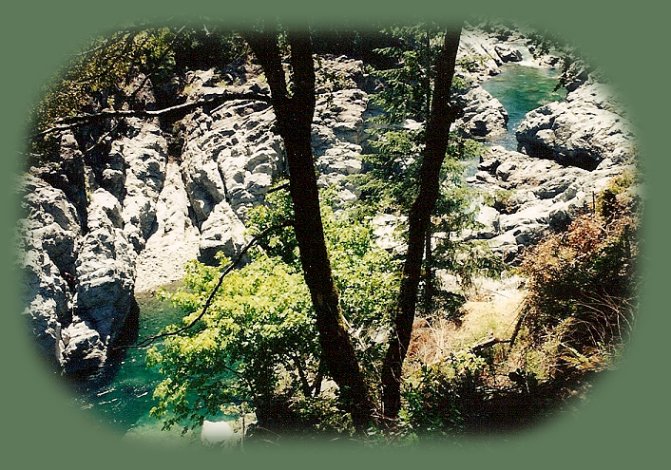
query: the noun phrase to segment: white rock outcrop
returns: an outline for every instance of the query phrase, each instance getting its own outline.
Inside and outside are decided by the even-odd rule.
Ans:
[[[516,137],[523,152],[534,157],[550,158],[564,165],[570,165],[592,170],[596,168],[606,159],[613,163],[624,164],[631,162],[635,153],[631,128],[626,118],[614,103],[612,95],[605,85],[594,83],[586,83],[568,94],[565,101],[550,103],[528,113],[516,131]]]

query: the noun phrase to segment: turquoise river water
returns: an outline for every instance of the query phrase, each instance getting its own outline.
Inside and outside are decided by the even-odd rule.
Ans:
[[[517,150],[517,141],[515,135],[515,130],[529,111],[552,101],[560,101],[565,97],[566,91],[562,88],[555,92],[554,89],[558,82],[558,73],[556,69],[534,67],[511,63],[503,66],[500,74],[489,79],[482,83],[483,88],[500,101],[508,113],[509,117],[507,126],[508,132],[502,135],[489,138],[486,142],[492,145],[500,145],[509,150]]]
[[[129,348],[104,375],[77,384],[77,404],[83,409],[90,409],[99,423],[112,426],[127,435],[156,436],[160,433],[161,423],[149,416],[154,388],[160,380],[159,374],[145,365],[145,349]],[[503,66],[500,74],[484,82],[483,87],[503,104],[509,114],[508,132],[504,135],[489,139],[485,142],[490,145],[501,145],[514,151],[517,146],[514,131],[528,111],[551,101],[561,100],[565,95],[564,90],[554,92],[558,74],[553,70],[513,64]],[[140,309],[138,338],[145,338],[157,333],[165,326],[179,320],[184,313],[173,307],[169,302],[160,300],[150,294],[142,294],[137,298]]]

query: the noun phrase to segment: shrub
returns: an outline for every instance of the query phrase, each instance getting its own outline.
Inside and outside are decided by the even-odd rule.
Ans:
[[[150,414],[163,419],[166,429],[178,423],[186,429],[196,427],[204,418],[221,412],[222,407],[231,403],[245,404],[254,409],[261,426],[283,430],[308,428],[321,422],[321,428],[347,428],[348,422],[343,412],[337,413],[339,396],[335,391],[322,403],[315,399],[319,392],[323,374],[320,370],[320,350],[311,300],[295,250],[293,233],[286,231],[274,235],[252,253],[249,264],[228,274],[203,318],[182,334],[170,337],[148,352],[148,362],[159,369],[164,378],[153,394],[157,402]],[[378,376],[377,367],[383,356],[382,332],[388,327],[388,314],[398,288],[398,266],[385,251],[374,245],[371,230],[365,220],[344,212],[337,219],[325,203],[324,208],[325,232],[336,284],[340,291],[343,313],[350,327],[359,360],[369,378]],[[192,313],[183,319],[183,325],[191,322],[199,315],[228,260],[222,258],[220,267],[210,267],[194,261],[188,267],[186,275],[187,290],[167,295],[175,304]],[[287,220],[277,213],[290,208],[281,192],[268,198],[276,204],[255,209],[249,217],[259,228],[278,220]],[[315,415],[328,412],[328,419],[313,419]],[[166,331],[175,331],[179,326],[173,325]]]
[[[499,212],[505,214],[512,214],[517,208],[517,204],[515,200],[515,191],[511,190],[499,189],[491,193],[485,193],[483,197],[483,203],[495,209]]]
[[[557,344],[554,366],[560,369],[590,364],[595,368],[607,362],[596,358],[609,356],[629,331],[632,319],[637,280],[635,262],[638,250],[636,235],[638,222],[636,215],[619,206],[617,210],[612,210],[617,201],[613,198],[611,206],[602,205],[602,214],[585,214],[574,220],[566,232],[552,235],[528,253],[520,268],[529,278],[526,323],[532,338],[536,340],[554,340]],[[601,196],[603,201],[609,201],[608,196]]]
[[[481,399],[481,387],[486,366],[486,360],[470,352],[460,351],[449,355],[439,362],[430,365],[422,364],[418,370],[405,381],[403,390],[404,406],[401,417],[406,427],[416,433],[457,432],[462,430],[466,416],[477,412],[477,404]]]

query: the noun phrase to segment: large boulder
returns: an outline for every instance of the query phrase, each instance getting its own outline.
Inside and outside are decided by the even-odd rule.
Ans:
[[[226,257],[231,258],[239,254],[245,243],[245,227],[235,214],[228,203],[224,201],[215,207],[210,217],[203,224],[201,234],[199,261],[209,264],[216,264],[215,255],[220,252]]]
[[[515,132],[521,151],[531,156],[552,159],[563,165],[570,165],[589,170],[595,170],[605,158],[620,165],[633,161],[634,151],[633,135],[630,130],[630,125],[614,103],[612,96],[603,84],[588,83],[568,94],[565,101],[550,103],[528,113]]]
[[[86,322],[77,319],[66,328],[62,330],[61,335],[62,348],[59,359],[61,367],[66,374],[74,374],[90,372],[98,369],[104,365],[107,358],[107,348],[104,342],[101,340],[100,333]]]
[[[455,124],[455,128],[461,128],[467,133],[475,137],[485,137],[491,135],[502,134],[506,132],[508,119],[508,113],[499,101],[478,84],[467,91],[465,94],[455,97],[455,101],[463,108],[463,115]]]
[[[494,46],[495,51],[500,58],[504,62],[518,62],[522,61],[523,57],[522,52],[518,49],[512,47],[508,45],[498,44]]]
[[[491,227],[491,230],[471,231],[461,236],[467,239],[479,239],[486,240],[494,252],[500,253],[506,262],[517,263],[525,248],[538,242],[547,230],[560,230],[566,227],[576,215],[582,211],[591,209],[596,195],[606,187],[612,178],[626,170],[629,166],[605,161],[594,170],[590,171],[576,167],[564,166],[552,160],[540,159],[499,147],[492,147],[485,154],[475,176],[469,179],[472,186],[492,200],[501,213],[497,218],[493,208],[484,208],[478,216],[483,225]]]

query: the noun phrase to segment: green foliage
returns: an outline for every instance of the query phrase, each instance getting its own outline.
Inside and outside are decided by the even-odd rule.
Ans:
[[[436,25],[419,24],[411,27],[393,28],[385,31],[399,42],[400,48],[379,48],[378,53],[397,62],[397,67],[375,72],[384,85],[382,90],[373,96],[373,100],[385,113],[377,120],[383,124],[371,133],[368,153],[363,156],[364,172],[358,176],[362,202],[385,212],[408,213],[417,195],[425,130],[423,125],[416,129],[389,127],[409,119],[424,122],[429,112],[431,85],[433,78],[432,64],[439,53],[442,33]],[[424,296],[428,301],[435,294],[447,302],[442,305],[452,312],[454,296],[439,292],[430,273],[433,269],[442,268],[458,275],[464,284],[468,284],[476,272],[484,273],[499,272],[498,265],[485,246],[459,241],[455,235],[466,230],[475,228],[475,213],[472,207],[473,194],[467,188],[463,179],[464,169],[461,161],[476,159],[482,151],[482,144],[454,133],[450,137],[446,158],[441,169],[441,190],[435,212],[437,216],[433,222],[432,233],[444,233],[436,247],[432,247],[435,256],[428,257],[426,279],[423,288]],[[453,91],[466,84],[454,81]],[[474,256],[483,256],[478,261]],[[429,301],[426,308],[432,308]]]
[[[205,416],[217,413],[220,405],[230,402],[249,401],[256,407],[265,406],[273,397],[277,383],[276,367],[280,364],[290,368],[294,357],[313,357],[316,353],[313,321],[310,315],[311,304],[309,294],[300,273],[291,267],[258,252],[253,262],[228,276],[207,313],[194,331],[187,336],[174,336],[165,341],[161,348],[152,348],[148,354],[149,365],[160,365],[161,374],[166,377],[156,389],[154,395],[160,402],[152,411],[153,415],[162,417],[171,412],[165,423],[167,427],[177,422],[191,421],[192,425],[199,424]],[[205,300],[217,281],[220,269],[193,262],[187,268],[185,282],[189,290],[168,296],[177,306],[194,313],[184,318],[184,323],[191,322],[200,311]],[[222,259],[222,267],[227,261]]]
[[[487,59],[486,56],[478,54],[471,55],[460,57],[457,61],[457,66],[469,72],[476,72],[482,69]]]
[[[96,38],[89,44],[88,51],[74,56],[54,79],[44,87],[42,98],[31,111],[29,117],[30,133],[37,133],[53,126],[58,119],[74,116],[86,112],[95,112],[105,108],[114,109],[121,109],[129,105],[137,93],[139,84],[134,81],[140,74],[152,74],[154,80],[161,80],[168,76],[174,65],[174,59],[170,46],[174,32],[168,28],[155,28],[151,29],[133,29],[116,32],[109,36]],[[28,164],[34,164],[49,159],[58,150],[58,134],[51,134],[43,138],[31,141],[30,153],[32,157]]]
[[[502,214],[508,214],[513,213],[516,209],[516,204],[514,200],[515,193],[513,190],[497,189],[493,194],[489,193],[485,194],[483,202],[486,205],[492,207]]]
[[[187,27],[177,35],[173,44],[174,61],[176,69],[180,71],[189,70],[206,70],[210,68],[221,68],[236,60],[246,57],[249,51],[246,42],[236,34],[219,26],[209,24],[198,27]]]
[[[374,49],[380,56],[397,65],[384,70],[376,70],[372,73],[383,83],[383,89],[372,97],[373,102],[386,111],[380,118],[385,123],[397,123],[409,118],[419,121],[424,121],[428,115],[431,97],[431,84],[434,76],[433,65],[440,52],[444,30],[436,23],[419,23],[409,26],[401,26],[388,28],[382,32],[395,40],[396,46]],[[458,79],[453,81],[453,90],[464,84]]]
[[[271,237],[261,248],[253,250],[250,263],[227,276],[203,319],[185,335],[171,337],[149,351],[148,359],[165,377],[154,393],[157,403],[151,414],[163,419],[166,427],[176,424],[195,427],[207,416],[215,414],[227,403],[245,403],[254,408],[261,422],[278,410],[278,403],[286,403],[294,417],[324,429],[332,425],[338,428],[346,427],[347,418],[331,409],[330,420],[313,420],[315,415],[337,406],[336,397],[326,397],[324,401],[315,399],[311,382],[318,374],[320,353],[311,299],[303,278],[292,232],[288,230]],[[372,378],[382,357],[382,343],[376,339],[388,323],[387,317],[398,287],[398,267],[388,254],[374,245],[371,229],[360,216],[342,213],[336,218],[326,203],[323,212],[325,231],[337,286],[340,291],[343,312],[352,329],[358,356],[367,374]],[[168,296],[174,303],[193,313],[182,320],[187,324],[199,314],[206,299],[216,283],[226,260],[222,259],[221,267],[209,267],[193,261],[189,266],[186,277],[187,290]],[[290,206],[286,193],[277,192],[269,195],[269,204],[255,208],[249,213],[257,232],[273,222],[290,219]]]
[[[392,130],[379,133],[369,143],[371,152],[362,156],[364,172],[356,178],[360,186],[362,200],[382,208],[395,209],[406,209],[410,207],[417,194],[417,181],[420,164],[420,137],[418,131],[406,130]]]
[[[399,122],[409,117],[418,120],[424,120],[428,113],[428,104],[430,100],[431,67],[438,52],[435,42],[436,28],[420,24],[411,26],[393,27],[384,32],[398,40],[399,47],[390,47],[380,48],[375,51],[385,58],[394,60],[398,66],[385,70],[379,70],[374,73],[385,85],[382,91],[373,96],[373,102],[385,109],[383,119],[387,122]]]
[[[473,404],[477,402],[479,391],[478,387],[482,385],[483,375],[486,368],[485,360],[469,352],[452,353],[440,362],[430,365],[422,364],[420,368],[405,381],[402,394],[404,402],[401,418],[408,430],[417,434],[449,432],[459,432],[463,427],[464,415],[474,413]]]
[[[292,219],[293,209],[292,201],[287,191],[278,191],[267,194],[266,203],[251,208],[248,213],[248,223],[250,235],[255,236],[272,227],[277,227]],[[261,247],[273,257],[278,257],[285,263],[300,270],[300,261],[297,241],[292,227],[285,227],[281,229],[272,231],[269,235],[259,242]]]
[[[463,176],[464,170],[461,160],[474,160],[482,151],[481,143],[452,134],[447,156],[441,169],[441,190],[436,206],[432,232],[440,234],[431,259],[431,269],[445,269],[458,276],[463,286],[469,286],[474,275],[498,275],[504,267],[498,257],[494,256],[485,244],[473,241],[465,242],[455,235],[467,230],[477,228],[473,204],[474,192],[466,186]],[[421,162],[421,145],[423,131],[402,129],[379,132],[369,144],[372,152],[363,156],[364,172],[357,178],[360,185],[362,202],[373,211],[408,213],[417,195],[419,173]],[[431,285],[433,293],[442,304],[434,304],[433,307],[441,306],[448,312],[456,311],[457,305],[453,305],[455,297],[449,293],[441,292]]]
[[[34,111],[34,126],[36,130],[41,130],[54,124],[56,119],[76,115],[92,105],[95,96],[102,94],[112,97],[116,94],[125,91],[132,92],[128,88],[136,73],[166,73],[175,62],[169,49],[171,40],[174,34],[168,27],[156,29],[134,30],[116,32],[108,37],[99,37],[92,41],[87,52],[77,55],[63,67],[63,72],[47,87],[43,98]],[[118,106],[114,101],[104,101],[101,105]]]
[[[43,90],[43,97],[29,115],[31,133],[37,133],[54,125],[57,120],[88,112],[95,112],[105,109],[122,109],[135,106],[134,100],[143,81],[137,78],[143,75],[150,77],[152,84],[167,84],[174,72],[192,68],[224,67],[234,60],[246,56],[246,44],[234,34],[212,28],[195,29],[191,27],[185,27],[178,30],[166,27],[139,27],[116,32],[108,36],[97,37],[91,41],[86,51],[73,57]],[[31,153],[46,158],[58,148],[55,134],[32,143]]]
[[[625,171],[611,179],[608,185],[598,196],[596,200],[596,210],[605,220],[609,222],[620,214],[628,212],[634,212],[640,209],[640,199],[637,193],[637,188],[639,188],[641,183],[640,175],[633,170],[625,170]]]

